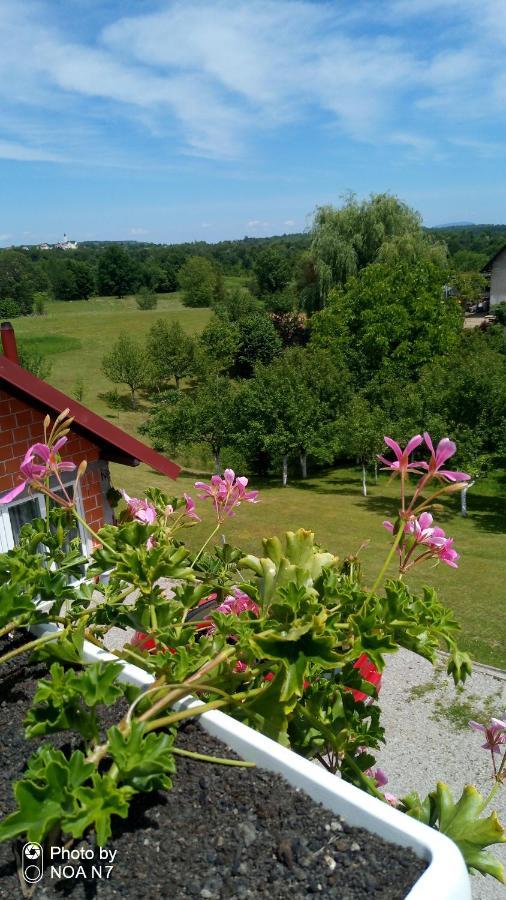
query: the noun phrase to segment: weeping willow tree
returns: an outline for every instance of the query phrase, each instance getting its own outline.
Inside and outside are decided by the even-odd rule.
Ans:
[[[320,307],[324,307],[330,291],[333,287],[342,286],[362,269],[374,261],[392,264],[402,261],[414,262],[424,260],[444,265],[447,255],[446,245],[436,241],[423,230],[421,215],[391,194],[372,195],[369,200],[359,201],[354,194],[347,194],[342,208],[336,208],[330,205],[318,207],[315,212],[312,233],[311,254],[317,276]]]

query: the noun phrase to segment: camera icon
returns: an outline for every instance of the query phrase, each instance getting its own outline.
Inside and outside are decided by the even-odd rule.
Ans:
[[[22,874],[25,881],[30,884],[34,884],[40,881],[43,876],[43,849],[40,843],[34,842],[27,842],[22,849]]]

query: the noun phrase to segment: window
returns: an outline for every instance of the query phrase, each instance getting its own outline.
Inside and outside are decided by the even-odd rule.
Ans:
[[[0,506],[0,552],[5,552],[17,545],[21,527],[39,516],[43,518],[45,514],[45,497],[41,494],[35,494],[30,496],[15,500],[6,506]],[[80,525],[71,534],[71,538],[80,536],[83,553],[88,554],[91,549],[88,537]],[[76,499],[78,513],[83,516],[82,503],[79,488]],[[73,484],[65,484],[66,490],[71,497],[73,494]],[[60,489],[55,489],[55,493],[62,493]]]

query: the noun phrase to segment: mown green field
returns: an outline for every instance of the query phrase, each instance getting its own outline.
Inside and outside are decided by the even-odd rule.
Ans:
[[[170,321],[178,319],[185,330],[192,334],[202,331],[212,314],[209,309],[189,309],[182,306],[179,293],[158,295],[158,308],[151,310],[138,310],[134,297],[121,298],[102,297],[84,301],[47,303],[47,313],[42,317],[30,316],[14,320],[15,331],[20,342],[43,353],[51,364],[50,382],[73,397],[79,379],[85,384],[82,402],[133,434],[146,413],[141,400],[140,410],[136,413],[127,409],[112,410],[101,395],[116,388],[127,398],[129,392],[126,386],[111,384],[101,372],[101,361],[121,331],[143,343],[152,324],[161,317]]]
[[[397,487],[381,474],[378,484],[370,484],[368,498],[362,498],[358,469],[333,469],[305,481],[295,480],[284,490],[275,480],[254,484],[261,490],[261,503],[255,506],[246,505],[225,525],[226,538],[250,551],[259,551],[261,538],[302,526],[314,530],[320,543],[342,556],[355,551],[365,542],[370,541],[361,553],[366,578],[373,578],[387,551],[389,538],[381,523],[385,518],[395,516]],[[473,487],[469,494],[469,516],[465,520],[458,515],[458,498],[449,499],[445,513],[440,518],[462,556],[460,567],[456,571],[442,565],[434,569],[426,566],[409,580],[416,586],[426,583],[436,585],[444,602],[454,610],[462,626],[462,645],[480,661],[506,668],[506,472],[502,470]],[[99,298],[84,302],[50,304],[46,316],[15,319],[16,334],[46,354],[52,363],[50,382],[71,395],[80,376],[84,383],[84,403],[133,434],[149,411],[145,402],[137,412],[110,409],[101,395],[112,387],[101,371],[101,359],[121,330],[142,339],[158,317],[177,318],[188,333],[199,333],[210,317],[209,310],[183,308],[177,293],[160,297],[158,310],[138,311],[133,298]],[[183,472],[176,483],[168,481],[144,466],[133,469],[113,464],[112,471],[114,484],[137,496],[152,483],[176,495],[192,489],[197,473]],[[190,531],[187,535],[195,548],[204,540],[212,526],[211,510],[202,504],[207,511],[203,525]]]

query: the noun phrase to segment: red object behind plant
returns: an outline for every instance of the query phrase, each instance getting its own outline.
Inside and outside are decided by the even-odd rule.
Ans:
[[[355,661],[354,668],[358,669],[363,679],[374,685],[379,693],[382,677],[379,671],[366,654],[363,654]],[[364,701],[368,699],[368,695],[355,689],[350,689],[353,695],[355,700]]]

